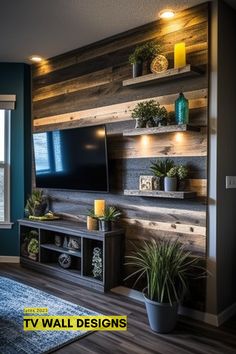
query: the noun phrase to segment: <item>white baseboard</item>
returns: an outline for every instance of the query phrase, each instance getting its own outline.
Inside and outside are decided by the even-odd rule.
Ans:
[[[196,310],[195,310],[181,306],[179,308],[179,314],[200,321],[204,322],[213,326],[219,327],[222,324],[226,321],[236,313],[236,303],[234,303],[223,311],[217,315],[211,314],[212,313],[203,312]],[[136,290],[131,289],[121,286],[114,288],[111,291],[117,294],[118,294],[129,297],[138,301],[143,302],[144,302],[144,299],[142,293]]]
[[[0,256],[0,263],[19,263],[20,261],[20,257],[16,256]]]

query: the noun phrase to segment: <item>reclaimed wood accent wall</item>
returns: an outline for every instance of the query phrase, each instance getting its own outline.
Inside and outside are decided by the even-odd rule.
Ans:
[[[207,165],[207,114],[208,76],[207,72],[208,56],[208,3],[180,12],[171,21],[159,20],[62,55],[52,58],[41,64],[33,66],[33,105],[34,131],[44,131],[53,129],[85,126],[105,123],[107,128],[109,157],[110,193],[105,195],[100,194],[53,190],[47,191],[51,198],[53,211],[62,212],[67,216],[78,216],[84,220],[88,209],[92,206],[94,199],[106,199],[107,203],[115,205],[123,211],[123,218],[121,222],[126,228],[126,240],[141,240],[159,236],[170,237],[177,237],[191,249],[204,255],[206,249]],[[198,76],[165,81],[157,84],[137,87],[122,86],[122,81],[131,78],[131,67],[128,62],[128,57],[137,45],[153,39],[159,40],[162,44],[164,52],[173,68],[173,49],[176,42],[185,41],[187,51],[187,62],[204,70],[203,74]],[[181,90],[189,98],[191,123],[201,126],[201,132],[168,133],[150,136],[122,137],[123,129],[134,127],[134,122],[131,118],[131,111],[138,102],[154,97],[169,110],[173,110],[174,102]],[[198,199],[178,201],[174,200],[124,196],[123,189],[138,189],[139,175],[149,174],[150,159],[172,157],[176,163],[187,163],[190,169],[189,185],[198,195]],[[125,249],[129,251],[128,241]]]

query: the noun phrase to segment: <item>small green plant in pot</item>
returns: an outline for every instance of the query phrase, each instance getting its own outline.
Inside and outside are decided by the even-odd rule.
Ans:
[[[148,100],[150,101],[139,102],[133,110],[131,115],[134,120],[135,118],[136,122],[135,128],[145,128],[147,125],[151,126],[155,126],[154,116],[155,117],[158,115],[159,111],[159,104],[154,100]]]
[[[129,57],[129,62],[133,67],[133,76],[134,78],[142,75],[143,69],[143,64],[144,62],[148,62],[148,66],[150,67],[150,63],[155,56],[160,53],[161,49],[161,48],[160,44],[154,41],[150,41],[136,47],[134,51]]]
[[[181,166],[178,166],[177,172],[178,182],[178,190],[183,191],[185,190],[186,186],[186,178],[188,177],[189,171],[188,167],[183,165],[179,165]]]
[[[154,122],[156,127],[161,126],[166,126],[169,122],[169,116],[168,112],[164,106],[160,107],[160,105],[158,101],[157,103],[158,107],[158,111],[156,115],[156,116],[153,117]]]
[[[28,248],[29,258],[36,261],[38,256],[39,250],[39,244],[38,239],[34,238],[32,238],[29,243],[28,246]]]
[[[112,206],[107,206],[105,209],[104,216],[98,218],[99,222],[99,230],[102,231],[111,231],[112,227],[112,222],[116,221],[121,215],[121,213],[116,207]]]
[[[174,167],[174,161],[169,159],[164,159],[166,160],[161,160],[151,161],[151,165],[150,170],[158,179],[159,180],[158,187],[160,187],[156,189],[161,190],[164,188],[164,178],[169,170]]]
[[[176,191],[177,189],[177,176],[178,168],[175,166],[174,166],[167,172],[165,177],[164,180],[164,190],[167,192]]]
[[[41,216],[45,215],[46,210],[48,205],[47,200],[47,196],[43,195],[43,190],[34,189],[36,190],[33,190],[31,195],[27,200],[27,202],[25,208],[25,212],[27,216],[31,216],[29,215],[36,216]]]
[[[192,256],[191,252],[185,250],[184,246],[177,240],[173,241],[162,239],[152,239],[148,242],[144,241],[141,247],[134,246],[134,251],[128,256],[126,256],[127,261],[126,265],[134,267],[135,271],[126,278],[126,280],[132,277],[137,277],[134,287],[141,278],[145,277],[146,287],[143,291],[148,318],[152,330],[159,333],[170,333],[175,327],[177,320],[178,305],[182,299],[187,288],[189,277],[196,277],[196,271],[200,269],[202,274],[197,277],[203,276],[203,269],[199,265],[199,257]]]

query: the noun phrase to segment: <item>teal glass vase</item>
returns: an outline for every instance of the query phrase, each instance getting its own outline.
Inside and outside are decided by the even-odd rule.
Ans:
[[[182,92],[179,95],[178,99],[175,102],[175,116],[176,122],[178,125],[183,124],[188,124],[189,122],[189,103]]]

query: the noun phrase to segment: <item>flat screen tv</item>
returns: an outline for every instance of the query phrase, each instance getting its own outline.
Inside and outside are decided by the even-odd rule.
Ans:
[[[106,136],[106,130],[104,125],[88,127],[52,131],[33,134],[33,141],[35,162],[36,182],[36,187],[42,188],[65,189],[84,191],[108,192],[109,188],[108,177],[108,166]]]

